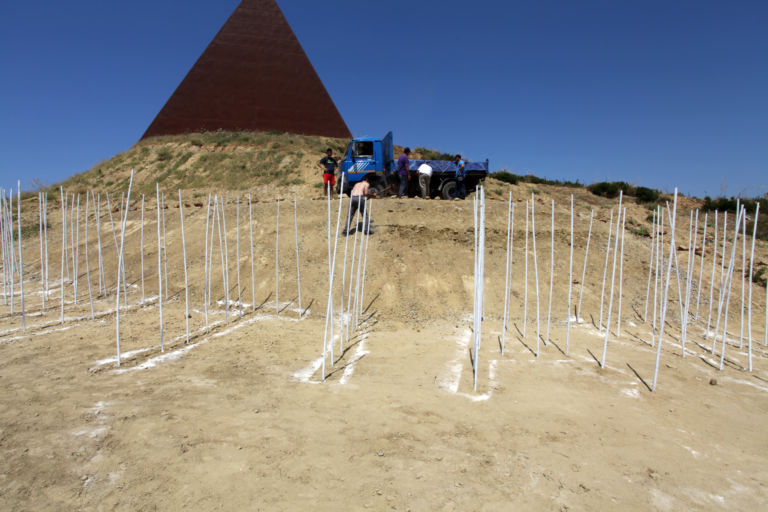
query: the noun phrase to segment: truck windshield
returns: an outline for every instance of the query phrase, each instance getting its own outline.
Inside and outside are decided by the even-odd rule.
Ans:
[[[354,158],[373,158],[374,153],[372,141],[359,141],[355,143],[354,152]]]

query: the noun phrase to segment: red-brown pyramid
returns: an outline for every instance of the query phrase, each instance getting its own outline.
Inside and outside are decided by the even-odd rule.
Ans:
[[[202,130],[251,131],[279,131],[310,135],[351,138],[349,130],[306,55],[275,0],[243,0],[199,58],[141,138],[196,132]]]

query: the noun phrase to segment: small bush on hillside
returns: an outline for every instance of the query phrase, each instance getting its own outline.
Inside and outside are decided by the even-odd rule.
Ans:
[[[625,195],[633,195],[634,190],[628,183],[619,181],[620,182],[599,182],[591,184],[586,188],[595,195],[608,198],[616,198],[622,190]]]
[[[762,214],[768,207],[768,198],[754,198],[752,199],[744,198],[739,200],[739,204],[743,205],[747,211],[747,230],[751,234],[754,224],[754,213],[757,205],[759,202],[761,213],[758,222],[756,237],[762,240],[768,240],[768,217]],[[722,197],[714,199],[706,195],[702,208],[704,210],[716,210],[720,212],[725,212],[736,213],[737,199],[733,197],[729,198]]]
[[[497,171],[490,176],[500,181],[514,185],[518,184],[519,177],[516,175],[506,171]]]
[[[38,236],[40,229],[40,223],[38,222],[34,224],[23,224],[21,230],[21,234],[23,240],[32,236]],[[13,231],[13,239],[18,241],[18,226]],[[45,224],[46,228],[50,229],[51,227],[50,221]],[[14,221],[16,218],[14,215]]]
[[[422,159],[427,160],[447,160],[451,161],[455,159],[455,154],[451,154],[429,149],[422,147],[418,147],[413,150],[415,154],[420,155]]]
[[[567,180],[551,180],[530,174],[526,175],[518,175],[505,170],[490,173],[490,177],[512,184],[524,183],[560,186],[578,188],[583,186],[578,180],[574,182]]]
[[[635,191],[635,196],[638,203],[649,203],[658,201],[660,197],[660,194],[658,190],[653,189],[645,187],[637,187]]]
[[[765,274],[768,269],[768,267],[764,266],[757,270],[752,277],[753,282],[765,286],[767,285],[768,279]]]
[[[157,160],[162,162],[171,159],[173,156],[173,152],[169,149],[164,147],[159,150],[157,154]]]

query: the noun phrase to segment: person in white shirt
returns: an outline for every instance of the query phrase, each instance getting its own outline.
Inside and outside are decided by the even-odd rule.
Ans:
[[[430,199],[430,181],[432,173],[432,167],[426,163],[422,163],[418,168],[418,180],[422,195],[422,199]]]

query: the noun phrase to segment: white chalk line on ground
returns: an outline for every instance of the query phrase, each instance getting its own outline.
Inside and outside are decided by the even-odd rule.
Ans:
[[[78,316],[64,316],[64,323],[99,319],[115,314],[116,309],[110,309],[105,311],[95,312],[93,318],[89,314]],[[145,307],[151,307],[153,302],[157,301],[158,296],[152,296],[145,299],[145,305],[140,302],[126,306],[121,307],[120,312],[133,311]],[[46,323],[27,326],[27,331],[39,330],[62,325],[61,318]],[[17,327],[0,331],[0,337],[17,332],[22,331],[22,327]],[[18,337],[16,339],[25,337],[30,334],[29,331],[26,335]]]
[[[323,357],[321,356],[312,361],[305,367],[295,372],[292,376],[294,379],[304,383],[317,384],[323,382],[319,380],[312,380],[311,378],[322,366]]]
[[[229,300],[229,311],[238,313],[241,307],[245,314],[249,308],[252,308],[252,304],[248,303],[241,303],[235,300]],[[303,311],[297,307],[291,308],[286,307],[296,301],[286,302],[278,303],[277,309],[282,313],[287,312],[293,312],[302,316]],[[257,311],[263,309],[274,308],[274,303],[263,303],[256,309]],[[216,303],[222,308],[226,306],[226,301],[222,300],[217,300]],[[221,309],[216,310],[210,309],[209,311],[214,311],[225,312],[225,309]],[[306,313],[303,317],[309,316],[310,310],[306,308]]]
[[[324,383],[322,379],[311,379],[322,367],[323,358],[322,356],[313,360],[304,367],[291,374],[293,379],[303,383],[316,384]],[[370,353],[365,348],[365,342],[368,337],[368,333],[362,335],[360,342],[356,346],[355,351],[350,362],[346,365],[342,376],[336,384],[339,385],[346,385],[354,372],[354,367],[358,360]],[[333,343],[338,342],[340,336],[335,334]]]
[[[193,349],[207,343],[213,339],[229,334],[236,330],[261,320],[270,319],[280,319],[272,315],[258,315],[253,317],[241,320],[230,327],[216,333],[214,333],[193,344],[185,345],[175,350],[154,357],[136,366],[128,368],[117,368],[112,371],[119,374],[149,369],[165,362],[177,360]],[[289,321],[298,322],[300,319],[282,318],[283,321]],[[186,337],[186,334],[173,338],[177,341]],[[196,330],[197,333],[206,328]]]
[[[10,338],[0,339],[0,344],[4,344],[23,339],[27,339],[33,336],[40,336],[58,332],[66,331],[75,327],[75,325],[70,325],[66,326],[53,329],[49,329],[39,332],[31,332],[21,335],[15,336]]]
[[[470,344],[472,336],[471,330],[467,328],[462,331],[456,338],[456,350],[454,358],[449,362],[442,375],[438,380],[438,386],[457,396],[461,396],[475,402],[488,400],[492,395],[496,385],[495,379],[496,375],[497,360],[489,360],[488,371],[488,392],[481,394],[458,392],[462,373],[463,373],[463,362]],[[471,316],[464,317],[464,322],[470,322]]]
[[[346,366],[342,375],[338,383],[340,385],[345,385],[353,375],[356,364],[360,359],[369,353],[365,348],[365,343],[368,338],[368,334],[366,333],[361,336],[361,338],[355,347],[355,351],[350,362]]]

